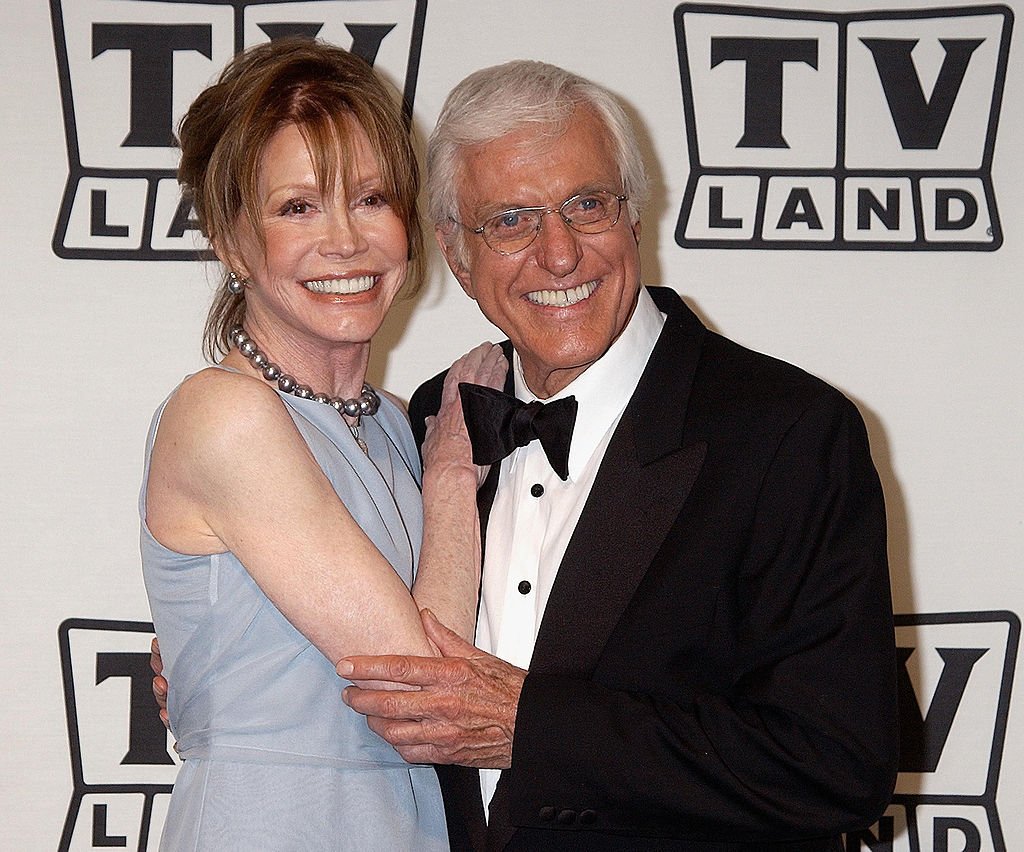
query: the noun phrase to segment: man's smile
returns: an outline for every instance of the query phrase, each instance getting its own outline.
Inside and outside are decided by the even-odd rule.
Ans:
[[[576,287],[564,290],[540,290],[527,293],[524,297],[533,304],[544,306],[566,307],[587,299],[598,289],[598,281],[594,280],[582,284]]]

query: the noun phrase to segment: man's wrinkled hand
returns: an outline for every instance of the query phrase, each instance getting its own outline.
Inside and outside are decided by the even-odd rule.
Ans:
[[[518,701],[527,672],[475,648],[440,623],[427,609],[420,613],[426,634],[443,656],[434,658],[396,655],[347,657],[338,662],[338,673],[351,680],[392,682],[402,689],[374,689],[347,686],[342,697],[349,706],[368,717],[369,728],[394,746],[408,763],[456,764],[480,768],[508,768],[511,763],[512,745]]]

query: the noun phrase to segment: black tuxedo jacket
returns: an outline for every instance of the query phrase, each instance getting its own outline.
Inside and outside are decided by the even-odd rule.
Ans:
[[[841,850],[839,833],[867,826],[877,820],[891,796],[898,756],[895,658],[882,495],[859,412],[840,392],[790,365],[750,351],[706,329],[671,289],[651,288],[667,322],[612,440],[553,585],[518,708],[511,768],[502,773],[485,826],[476,770],[439,766],[454,849],[591,850]],[[422,441],[424,417],[438,409],[442,376],[421,386],[409,404],[414,430]],[[498,480],[497,464],[480,493],[484,520]]]

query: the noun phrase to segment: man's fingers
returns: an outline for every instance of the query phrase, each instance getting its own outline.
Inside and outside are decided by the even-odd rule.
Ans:
[[[151,648],[150,665],[155,675],[161,675],[163,668],[158,639],[154,636],[151,642]]]
[[[425,685],[437,682],[443,673],[443,660],[438,658],[418,657],[402,655],[382,655],[378,656],[354,656],[346,657],[339,661],[336,670],[339,675],[353,681],[383,681],[413,685]]]
[[[448,726],[433,722],[395,719],[369,716],[366,721],[370,729],[394,746],[398,747],[419,746],[435,746],[439,741],[451,739],[451,733],[446,736],[442,733],[448,730]]]
[[[477,652],[476,648],[440,622],[434,614],[428,609],[422,609],[420,613],[422,625],[427,636],[445,657],[471,657]]]
[[[427,709],[421,692],[414,691],[368,689],[350,686],[343,690],[342,695],[344,702],[353,709],[364,715],[381,719],[418,721],[424,718]]]

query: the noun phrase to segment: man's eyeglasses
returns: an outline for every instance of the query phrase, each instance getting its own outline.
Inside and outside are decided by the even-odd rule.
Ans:
[[[567,226],[580,233],[587,234],[602,233],[612,228],[620,217],[622,204],[629,197],[602,190],[577,194],[567,199],[557,207],[528,207],[514,208],[491,216],[480,226],[475,228],[453,219],[451,221],[482,237],[489,248],[503,255],[511,255],[523,250],[533,243],[541,229],[545,216],[557,212]]]

